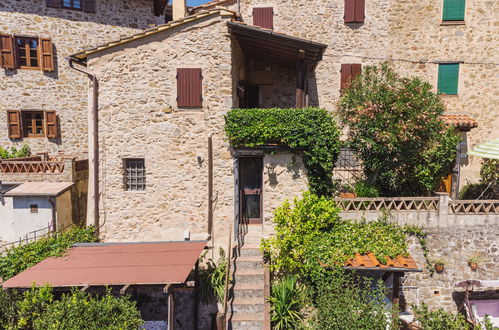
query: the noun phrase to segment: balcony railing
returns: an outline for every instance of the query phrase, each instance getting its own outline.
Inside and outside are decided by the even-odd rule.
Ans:
[[[400,197],[398,198],[357,198],[347,199],[339,198],[335,199],[336,204],[341,212],[354,212],[363,211],[380,212],[384,210],[401,211],[438,211],[439,205],[439,197],[420,197],[416,198],[410,197],[408,198]]]

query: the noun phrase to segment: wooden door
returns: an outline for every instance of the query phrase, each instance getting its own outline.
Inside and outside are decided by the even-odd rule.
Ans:
[[[260,157],[243,157],[239,159],[239,192],[240,214],[240,222],[250,224],[259,224],[263,223],[262,210],[263,212],[263,200],[262,196],[263,190],[263,159]]]

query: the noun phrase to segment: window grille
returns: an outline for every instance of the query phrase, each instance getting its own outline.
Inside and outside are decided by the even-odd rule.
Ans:
[[[146,187],[146,180],[145,159],[124,159],[125,181],[125,191],[144,191]]]

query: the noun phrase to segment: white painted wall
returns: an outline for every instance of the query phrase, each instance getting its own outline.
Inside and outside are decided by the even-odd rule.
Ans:
[[[26,234],[36,230],[46,228],[52,219],[52,206],[46,197],[0,197],[0,241],[9,242],[17,241],[21,237],[25,237]],[[38,204],[38,213],[31,213],[30,206],[32,204]],[[36,234],[43,234],[41,232]]]

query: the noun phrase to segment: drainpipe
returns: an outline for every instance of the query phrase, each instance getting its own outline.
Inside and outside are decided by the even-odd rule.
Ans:
[[[74,66],[74,62],[79,61],[73,58],[67,58],[68,63],[71,68],[77,71],[87,75],[91,82],[92,92],[88,97],[88,128],[89,172],[88,197],[87,208],[87,225],[92,222],[88,221],[93,219],[93,225],[94,225],[97,237],[99,237],[99,164],[98,126],[98,80],[96,75],[87,71],[81,69]]]
[[[237,6],[236,15],[238,20],[242,21],[241,18],[241,0],[237,0]]]
[[[55,232],[56,232],[58,228],[57,227],[56,208],[56,198],[50,197],[49,196],[48,200],[52,207],[52,231]]]

